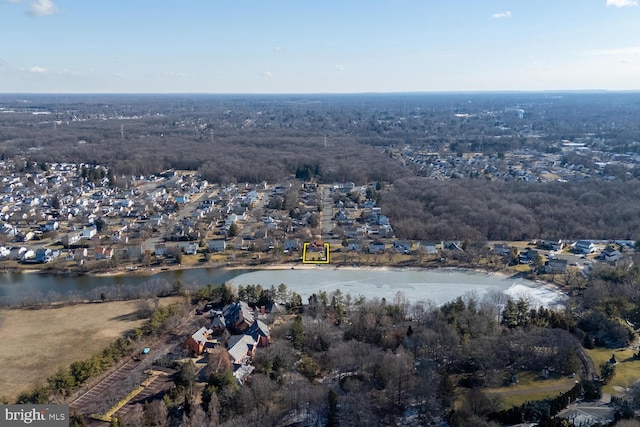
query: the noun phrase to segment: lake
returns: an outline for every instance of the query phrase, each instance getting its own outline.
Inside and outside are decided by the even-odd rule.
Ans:
[[[338,289],[344,294],[355,296],[362,295],[368,298],[383,298],[392,302],[397,292],[402,292],[410,302],[431,301],[440,305],[471,292],[475,293],[480,298],[493,291],[505,293],[513,298],[526,297],[538,304],[551,307],[563,305],[567,298],[556,286],[526,280],[509,278],[501,275],[466,270],[452,269],[357,269],[320,267],[316,269],[294,270],[264,270],[245,273],[231,279],[230,283],[237,285],[259,284],[264,287],[277,286],[282,283],[302,296],[304,302],[312,294],[321,291],[332,292]]]
[[[534,299],[536,303],[551,307],[562,304],[567,299],[556,287],[526,280],[509,278],[499,275],[464,270],[444,269],[355,269],[324,266],[307,269],[260,270],[226,269],[194,269],[166,271],[150,276],[134,274],[115,276],[81,276],[69,277],[38,274],[0,273],[0,299],[12,304],[40,296],[55,299],[66,294],[85,295],[89,298],[97,298],[102,290],[115,287],[122,288],[169,286],[178,280],[196,286],[229,282],[234,285],[260,284],[264,287],[277,286],[282,283],[302,296],[304,301],[313,293],[321,291],[332,292],[337,289],[355,296],[362,295],[368,298],[385,298],[391,302],[398,291],[402,291],[410,302],[431,301],[439,305],[472,291],[480,297],[493,291],[502,292],[514,297],[524,296]]]

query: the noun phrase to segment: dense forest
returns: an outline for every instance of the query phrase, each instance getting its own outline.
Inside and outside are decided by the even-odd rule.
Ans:
[[[640,187],[635,182],[615,182],[589,181],[577,183],[554,182],[542,183],[515,182],[509,183],[466,180],[433,181],[413,177],[395,180],[393,191],[381,192],[380,204],[385,212],[392,218],[396,234],[404,238],[417,239],[482,241],[493,240],[570,239],[637,239],[640,231]]]

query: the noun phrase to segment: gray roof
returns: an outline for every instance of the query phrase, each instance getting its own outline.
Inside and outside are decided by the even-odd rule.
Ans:
[[[245,357],[249,349],[256,345],[256,341],[249,335],[234,335],[229,338],[227,345],[228,352],[232,359],[234,364],[242,364],[243,360]]]
[[[202,327],[191,336],[195,341],[199,343],[208,341],[208,337],[212,334],[213,331],[205,327]]]

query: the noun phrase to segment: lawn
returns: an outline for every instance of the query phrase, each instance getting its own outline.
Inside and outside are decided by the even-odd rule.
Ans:
[[[35,310],[23,309],[0,309],[0,364],[3,368],[0,374],[0,398],[14,399],[20,392],[29,391],[34,387],[45,384],[46,378],[75,361],[83,360],[100,351],[126,331],[141,325],[145,321],[136,318],[137,301],[122,301],[116,302],[72,305],[58,308],[47,308]],[[161,300],[162,305],[175,302],[176,298],[166,298]]]
[[[486,390],[487,393],[500,396],[503,402],[503,408],[507,409],[513,406],[521,406],[524,402],[556,397],[561,392],[565,392],[571,389],[575,384],[575,378],[570,378],[565,376],[551,377],[545,380],[538,373],[530,372],[523,372],[518,375],[519,382],[513,385],[497,388],[490,388]]]
[[[614,354],[617,362],[616,373],[613,379],[608,384],[603,387],[603,393],[610,393],[616,395],[621,395],[624,388],[627,388],[640,378],[640,360],[633,360],[633,354],[637,351],[630,348],[620,349],[600,349],[587,350],[587,352],[592,359],[599,374],[600,368],[600,364],[609,361]]]

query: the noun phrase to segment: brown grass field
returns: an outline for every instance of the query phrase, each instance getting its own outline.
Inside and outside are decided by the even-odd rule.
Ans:
[[[128,330],[139,326],[145,321],[136,318],[137,301],[121,301],[116,302],[85,304],[33,310],[23,309],[0,309],[0,377],[0,400],[6,398],[12,401],[19,393],[30,390],[45,383],[48,376],[76,361],[83,360],[100,351]],[[176,298],[165,298],[160,301],[162,305],[175,302]]]

